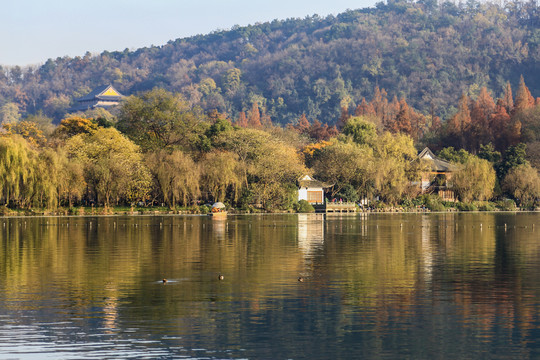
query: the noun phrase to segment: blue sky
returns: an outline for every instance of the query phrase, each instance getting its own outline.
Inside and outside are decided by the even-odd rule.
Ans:
[[[269,1],[245,0],[88,0],[3,0],[0,22],[0,65],[18,65],[41,64],[49,58],[84,55],[87,50],[95,54],[106,50],[113,51],[127,48],[132,49],[153,45],[161,45],[170,40],[198,34],[204,34],[219,29],[227,29],[235,25],[245,25],[273,20],[317,14],[324,16],[330,14],[337,14],[347,9],[355,9],[373,6],[379,0],[273,0]]]

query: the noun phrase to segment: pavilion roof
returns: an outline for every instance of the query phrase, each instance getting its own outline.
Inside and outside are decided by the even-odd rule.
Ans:
[[[313,179],[310,175],[306,175],[298,179],[298,182],[300,187],[314,188],[327,188],[333,186],[333,184],[329,184]]]
[[[125,97],[119,92],[111,85],[103,85],[96,88],[88,94],[82,97],[75,99],[77,102],[81,102],[95,100],[101,100],[118,101]]]
[[[418,155],[418,159],[429,161],[432,171],[441,172],[453,172],[458,170],[459,168],[458,166],[452,163],[442,159],[434,155],[432,151],[427,147]]]

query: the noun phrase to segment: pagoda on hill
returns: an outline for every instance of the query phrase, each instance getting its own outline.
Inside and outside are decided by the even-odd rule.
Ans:
[[[68,110],[71,112],[83,112],[90,109],[97,108],[102,108],[107,109],[114,106],[118,105],[121,100],[125,97],[111,85],[104,85],[95,89],[88,94],[82,97],[75,99],[76,103],[73,107]]]

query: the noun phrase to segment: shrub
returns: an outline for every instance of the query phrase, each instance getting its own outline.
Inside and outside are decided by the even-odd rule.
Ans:
[[[514,200],[510,199],[503,199],[505,200],[498,201],[496,204],[496,206],[500,209],[504,211],[515,211],[516,209],[516,204]]]
[[[359,200],[359,196],[357,192],[353,186],[349,184],[346,184],[342,189],[336,196],[337,198],[341,198],[348,202],[355,202],[355,203]]]
[[[198,213],[205,214],[209,213],[211,211],[211,207],[210,207],[206,205],[200,205],[198,209]]]
[[[496,209],[495,205],[493,203],[489,202],[482,202],[484,203],[479,203],[477,206],[479,211],[495,211]]]
[[[70,215],[79,215],[79,209],[74,207],[71,207],[67,209],[67,214]]]
[[[315,211],[314,207],[307,201],[305,200],[301,200],[296,203],[295,206],[295,211],[298,213],[311,213],[315,212]]]
[[[440,202],[434,202],[427,205],[427,206],[429,210],[437,212],[442,212],[446,211],[446,209],[444,205]]]
[[[401,204],[402,207],[407,209],[415,207],[418,204],[415,204],[415,200],[417,199],[409,200],[411,199],[404,199]]]
[[[434,195],[424,194],[413,201],[413,203],[419,205],[423,205],[427,208],[432,211],[437,211],[439,212],[446,211],[446,209],[444,205],[439,197]]]
[[[477,207],[472,203],[462,202],[458,203],[457,204],[457,209],[460,211],[477,211]]]

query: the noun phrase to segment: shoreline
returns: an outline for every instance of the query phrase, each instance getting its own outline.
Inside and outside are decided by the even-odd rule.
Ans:
[[[540,209],[492,210],[480,211],[482,210],[467,211],[454,209],[450,211],[432,211],[428,210],[414,211],[390,209],[391,210],[358,211],[354,213],[303,213],[282,211],[280,212],[258,212],[254,213],[246,212],[229,213],[228,216],[257,216],[280,215],[328,215],[332,217],[351,217],[359,215],[366,215],[373,214],[381,215],[385,214],[389,215],[406,214],[420,214],[424,215],[431,214],[453,214],[457,213],[462,214],[495,213],[540,213]],[[102,213],[86,214],[73,214],[51,213],[13,214],[0,215],[0,218],[73,218],[100,217],[104,218],[109,217],[155,217],[159,216],[166,217],[180,216],[187,217],[207,217],[208,213],[172,212],[147,211],[143,212],[115,212],[106,214]]]

